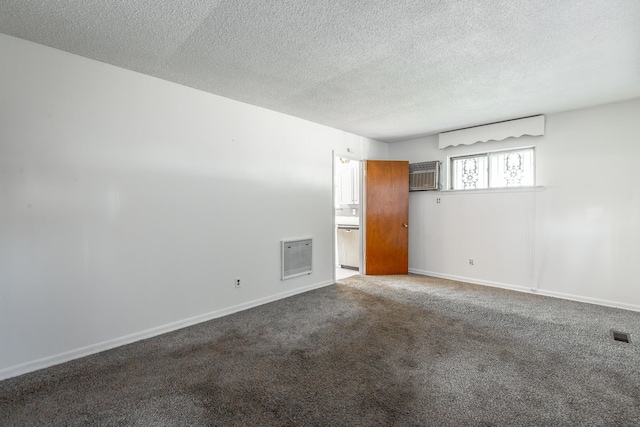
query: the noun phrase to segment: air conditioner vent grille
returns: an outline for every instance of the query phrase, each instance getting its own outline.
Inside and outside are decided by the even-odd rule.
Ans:
[[[427,162],[413,163],[409,165],[409,171],[410,173],[422,171],[430,171],[438,169],[439,167],[440,162],[438,161],[431,161]]]
[[[439,190],[439,183],[440,161],[430,161],[428,162],[414,163],[409,165],[409,191]]]
[[[431,172],[419,173],[412,174],[410,178],[410,187],[417,189],[426,188],[434,188],[436,184],[435,181],[435,174],[432,170]]]

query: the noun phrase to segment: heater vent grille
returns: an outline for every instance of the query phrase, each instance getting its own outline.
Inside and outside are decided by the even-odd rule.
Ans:
[[[630,334],[623,332],[612,330],[611,329],[611,333],[614,340],[626,343],[630,343]]]
[[[287,240],[281,241],[282,264],[281,279],[283,280],[302,275],[311,274],[312,272],[312,239],[308,238],[309,239]]]

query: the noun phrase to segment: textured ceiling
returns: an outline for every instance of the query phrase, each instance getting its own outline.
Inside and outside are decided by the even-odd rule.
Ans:
[[[640,0],[494,0],[488,1],[436,0],[139,0],[2,0],[0,7],[0,32],[178,83],[384,141],[396,141],[452,129],[543,113],[551,113],[640,96]]]

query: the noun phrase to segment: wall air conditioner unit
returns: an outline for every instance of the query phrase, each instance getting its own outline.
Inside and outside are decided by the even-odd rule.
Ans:
[[[441,162],[437,161],[431,161],[429,162],[414,163],[409,165],[409,191],[415,191],[438,190],[440,189],[439,183],[440,169]]]

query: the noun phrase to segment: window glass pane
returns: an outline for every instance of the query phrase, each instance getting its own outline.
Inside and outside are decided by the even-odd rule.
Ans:
[[[503,187],[526,186],[534,186],[534,181],[533,148],[523,150],[491,153],[489,154],[490,162],[490,187],[494,188]]]
[[[452,159],[451,165],[452,167],[452,189],[471,189],[488,188],[487,158],[485,154],[480,156],[468,157]]]
[[[472,156],[457,157],[450,160],[451,176],[451,188],[455,190],[464,189],[501,188],[508,187],[535,186],[534,148],[530,148],[484,153]]]

